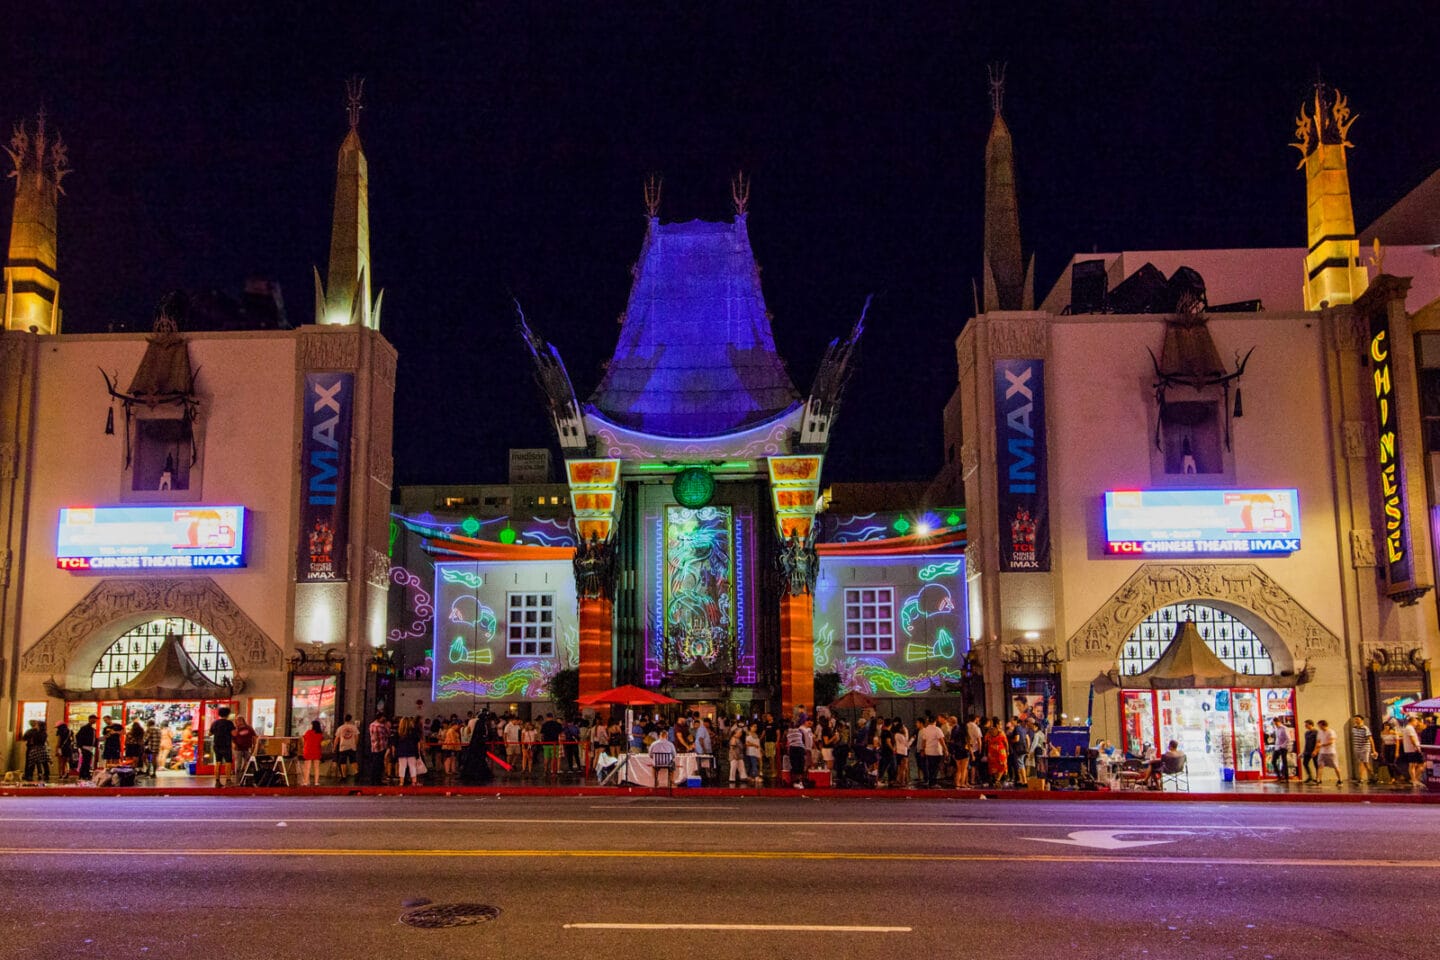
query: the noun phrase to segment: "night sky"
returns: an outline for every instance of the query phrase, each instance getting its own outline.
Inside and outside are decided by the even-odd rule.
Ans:
[[[345,131],[343,78],[366,76],[362,134],[369,160],[374,284],[386,290],[382,331],[398,349],[396,483],[504,481],[507,447],[554,444],[509,302],[517,296],[535,327],[559,346],[583,400],[613,347],[644,230],[642,183],[651,172],[664,176],[663,219],[729,218],[729,178],[739,168],[754,178],[749,225],[779,348],[799,389],[807,391],[826,341],[847,331],[868,293],[875,296],[860,363],[832,442],[829,480],[923,479],[933,475],[941,461],[940,413],[955,384],[953,340],[971,311],[980,253],[983,150],[990,119],[985,63],[1007,60],[1006,116],[1015,137],[1025,251],[1038,253],[1039,297],[1077,250],[1304,245],[1304,185],[1290,141],[1294,116],[1319,69],[1348,96],[1357,115],[1349,169],[1361,227],[1440,165],[1440,20],[1412,4],[1200,5],[927,4],[469,4],[342,4],[25,4],[7,0],[0,49],[0,122],[31,116],[42,101],[69,144],[73,168],[60,209],[61,300],[66,333],[146,326],[159,298],[170,289],[239,291],[249,275],[280,280],[292,324],[313,322],[311,264],[325,268],[336,151]],[[7,237],[11,190],[5,186],[0,221]]]

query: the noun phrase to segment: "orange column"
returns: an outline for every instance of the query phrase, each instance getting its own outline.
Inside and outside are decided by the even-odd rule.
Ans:
[[[780,661],[782,713],[789,717],[797,704],[804,704],[812,715],[814,710],[813,615],[813,599],[809,594],[791,595],[787,593],[780,600]]]
[[[612,676],[613,648],[613,601],[606,598],[583,598],[579,599],[579,690],[581,696],[610,689],[613,685]]]

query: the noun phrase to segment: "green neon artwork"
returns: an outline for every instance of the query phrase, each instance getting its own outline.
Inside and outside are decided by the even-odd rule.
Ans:
[[[517,534],[514,528],[508,525],[499,532],[499,541],[501,544],[508,545],[514,544],[517,538]]]
[[[389,523],[388,549],[387,552],[389,557],[394,558],[395,547],[399,537],[400,527],[398,523],[392,520]]]
[[[905,517],[901,516],[896,519],[892,525],[893,529],[903,537],[910,529],[912,525]]]
[[[952,659],[955,654],[955,643],[948,630],[942,627],[937,632],[937,641],[928,647],[923,644],[911,643],[906,645],[906,661],[913,662],[932,659]]]
[[[511,697],[535,698],[543,694],[544,675],[538,667],[524,665],[487,682],[463,673],[453,673],[440,676],[436,685],[435,700],[444,700],[464,697],[495,700]]]
[[[906,599],[902,605],[900,615],[902,629],[907,636],[912,634],[916,621],[945,614],[953,613],[955,609],[953,598],[949,590],[943,584],[931,583],[923,586],[919,592]]]
[[[473,516],[468,516],[460,525],[462,531],[469,537],[473,537],[479,532],[481,525],[477,518]]]
[[[927,565],[921,568],[918,574],[920,580],[927,582],[943,577],[955,575],[963,565],[963,559],[956,559]]]
[[[683,506],[694,509],[700,508],[709,504],[715,493],[716,484],[709,471],[701,467],[688,467],[677,475],[672,483],[672,492],[678,502]]]
[[[835,636],[834,628],[831,624],[825,623],[820,626],[815,635],[814,642],[814,663],[817,669],[830,665],[830,658]]]
[[[450,583],[458,583],[472,590],[478,589],[484,585],[484,578],[479,574],[474,572],[445,567],[441,570],[443,581]]]
[[[465,637],[457,636],[450,645],[448,658],[451,663],[460,664],[493,664],[493,652],[487,648],[475,650],[470,650],[465,641]]]
[[[946,520],[947,525],[954,527],[959,526],[962,520],[962,516],[957,511],[952,511],[947,515]]]

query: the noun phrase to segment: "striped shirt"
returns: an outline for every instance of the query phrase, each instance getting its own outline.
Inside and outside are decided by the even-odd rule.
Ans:
[[[1352,724],[1350,731],[1350,739],[1352,750],[1359,754],[1370,751],[1372,747],[1373,739],[1370,729],[1363,723],[1357,726]]]

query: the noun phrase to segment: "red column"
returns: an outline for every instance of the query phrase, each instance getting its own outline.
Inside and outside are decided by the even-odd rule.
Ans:
[[[613,685],[612,663],[613,659],[613,601],[606,598],[583,598],[579,599],[579,688],[581,696],[610,689]]]
[[[780,600],[780,664],[782,712],[787,716],[792,714],[797,704],[804,704],[813,716],[814,706],[813,617],[813,598],[808,594],[791,595],[787,593]]]

